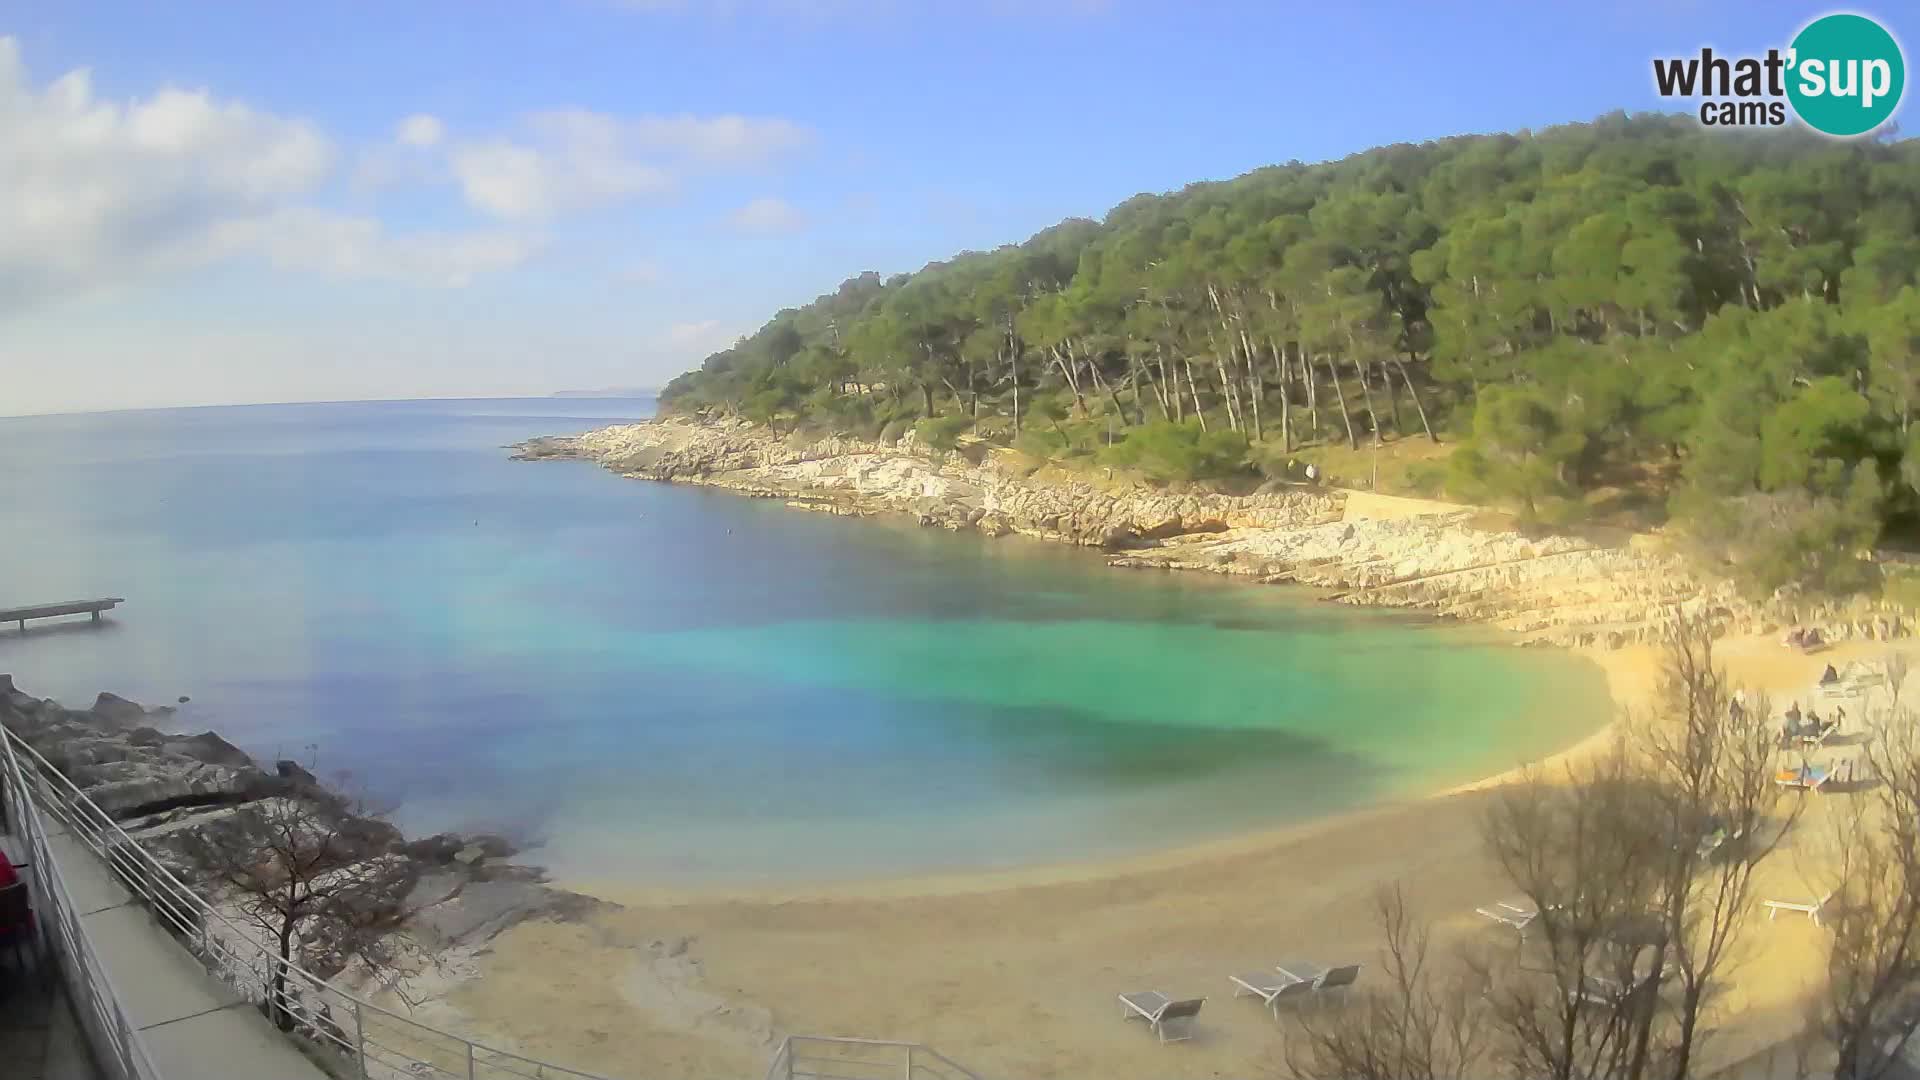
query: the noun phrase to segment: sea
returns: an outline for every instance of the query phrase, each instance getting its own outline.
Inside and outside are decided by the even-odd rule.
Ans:
[[[127,599],[102,625],[45,623],[0,631],[0,666],[26,691],[84,708],[100,690],[177,709],[167,727],[217,731],[265,762],[289,758],[340,784],[414,834],[446,830],[502,832],[559,880],[687,888],[814,884],[1017,868],[1157,851],[1413,797],[1539,758],[1601,726],[1610,710],[1601,673],[1587,660],[1400,613],[1328,604],[1304,589],[1107,567],[1096,553],[1031,541],[800,512],[718,491],[624,479],[585,462],[512,462],[509,443],[652,416],[656,403],[643,398],[407,401],[194,408],[0,419],[0,606],[103,596]]]

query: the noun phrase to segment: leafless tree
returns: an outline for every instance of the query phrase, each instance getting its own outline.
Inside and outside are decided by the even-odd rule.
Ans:
[[[1511,1075],[1569,1080],[1628,1076],[1635,1051],[1636,1019],[1649,1003],[1639,966],[1659,883],[1667,832],[1628,746],[1617,744],[1593,760],[1558,775],[1536,773],[1495,793],[1483,826],[1487,847],[1512,883],[1539,912],[1512,964],[1485,970],[1496,1043]]]
[[[1904,653],[1896,650],[1888,652],[1881,663],[1889,698],[1891,711],[1897,715],[1900,710],[1900,700],[1903,688],[1911,669],[1909,657]]]
[[[292,1030],[298,1018],[287,983],[297,947],[324,978],[355,957],[377,970],[387,965],[388,934],[402,915],[401,902],[412,883],[411,863],[389,852],[396,833],[384,822],[361,813],[341,799],[321,792],[297,792],[252,802],[194,832],[184,841],[189,856],[232,892],[226,899],[248,920],[271,937],[278,953],[266,986],[268,1015],[284,1030]]]
[[[1664,928],[1649,968],[1650,996],[1656,996],[1669,975],[1678,988],[1668,1076],[1678,1080],[1689,1074],[1696,1048],[1707,1032],[1701,1027],[1707,1004],[1733,960],[1752,905],[1753,872],[1775,852],[1799,815],[1800,801],[1791,800],[1783,813],[1776,777],[1779,735],[1773,730],[1770,701],[1762,695],[1737,699],[1712,656],[1713,627],[1701,617],[1676,616],[1670,626],[1653,722],[1629,726],[1633,743],[1645,749],[1646,789],[1657,797],[1668,841],[1660,853],[1664,866],[1658,882],[1658,908]],[[1640,1016],[1631,1076],[1646,1076],[1653,1016]]]
[[[1920,1023],[1920,866],[1920,717],[1904,710],[1878,719],[1864,747],[1875,783],[1855,796],[1837,818],[1838,853],[1835,896],[1828,904],[1826,922],[1833,936],[1827,992],[1820,1004],[1817,1023],[1836,1055],[1835,1080],[1874,1080],[1890,1072]]]
[[[1474,980],[1472,965],[1457,965],[1454,974],[1443,978],[1430,967],[1430,932],[1412,921],[1398,885],[1382,888],[1376,895],[1376,912],[1384,940],[1380,956],[1386,988],[1364,990],[1350,1009],[1301,1015],[1301,1038],[1287,1041],[1288,1072],[1298,1080],[1446,1080],[1480,1073],[1486,1054],[1487,1016],[1477,1005],[1482,989]]]

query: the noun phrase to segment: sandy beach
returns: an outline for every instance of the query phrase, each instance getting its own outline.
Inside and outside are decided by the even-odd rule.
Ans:
[[[1233,1000],[1227,974],[1296,958],[1375,965],[1378,945],[1370,898],[1381,883],[1400,882],[1418,919],[1432,923],[1439,948],[1501,933],[1472,910],[1510,892],[1481,850],[1477,821],[1487,797],[1485,784],[1223,842],[1126,860],[994,874],[763,892],[671,893],[576,880],[559,883],[617,903],[580,923],[526,923],[497,938],[479,973],[448,1000],[473,1026],[538,1054],[623,1077],[757,1076],[782,1033],[813,1033],[910,1040],[929,1044],[987,1078],[1271,1076],[1288,1030],[1251,999]],[[1738,1024],[1709,1041],[1705,1055],[1717,1063],[1738,1060],[1791,1030],[1822,951],[1821,932],[1804,918],[1755,918],[1724,1011],[1741,1010]],[[1787,700],[1804,694],[1824,665],[1919,649],[1916,643],[1847,643],[1811,656],[1790,652],[1771,639],[1748,637],[1721,642],[1716,654],[1738,684]],[[1209,999],[1192,1042],[1161,1047],[1138,1025],[1122,1024],[1114,995],[1143,988]],[[1832,796],[1787,796],[1810,801],[1794,836],[1762,871],[1762,896],[1808,895],[1819,870],[1811,862]],[[1617,706],[1640,709],[1655,685],[1657,652],[1643,646],[1586,654],[1605,670]],[[1559,756],[1561,761],[1604,745],[1603,731]]]

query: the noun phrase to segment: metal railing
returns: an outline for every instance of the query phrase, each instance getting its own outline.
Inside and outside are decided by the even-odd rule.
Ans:
[[[43,823],[29,799],[9,741],[0,738],[0,802],[4,802],[5,818],[25,845],[26,881],[43,963],[51,960],[68,993],[75,1017],[82,1028],[100,1069],[111,1080],[162,1080],[139,1031],[129,1015],[125,1001],[81,928],[69,886],[52,854]]]
[[[840,1037],[790,1035],[783,1039],[768,1070],[767,1080],[980,1080],[973,1073],[930,1048],[917,1043]]]
[[[64,946],[63,969],[93,1023],[88,1026],[97,1051],[120,1069],[113,1080],[166,1080],[154,1068],[69,906],[50,895],[62,886],[37,809],[64,826],[72,838],[92,851],[213,974],[247,1000],[266,1008],[276,971],[285,971],[280,1007],[320,1068],[337,1077],[376,1080],[603,1080],[609,1078],[530,1058],[424,1024],[340,989],[294,964],[280,960],[276,951],[217,911],[91,801],[73,782],[12,731],[0,727],[9,809],[29,824],[36,881],[44,884],[33,900],[49,913]]]

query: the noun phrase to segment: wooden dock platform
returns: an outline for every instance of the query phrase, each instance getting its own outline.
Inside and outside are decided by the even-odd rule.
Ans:
[[[110,597],[106,598],[7,608],[0,608],[0,623],[15,621],[23,634],[26,630],[26,622],[30,620],[89,613],[93,622],[98,623],[102,612],[109,610],[124,602],[124,598]]]

